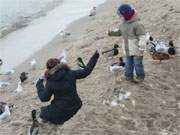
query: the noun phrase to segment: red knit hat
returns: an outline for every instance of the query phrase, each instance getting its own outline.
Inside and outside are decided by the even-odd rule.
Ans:
[[[126,21],[130,20],[134,15],[135,13],[134,9],[128,4],[123,4],[118,8],[117,13],[119,16],[123,16]]]

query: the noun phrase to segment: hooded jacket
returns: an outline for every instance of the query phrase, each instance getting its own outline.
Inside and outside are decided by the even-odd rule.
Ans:
[[[123,54],[126,56],[143,56],[143,51],[145,50],[146,46],[146,34],[144,26],[139,22],[140,20],[135,14],[132,19],[127,21],[125,21],[122,23],[117,31],[112,31],[107,34],[110,36],[123,36],[123,42],[122,46],[123,50]]]
[[[54,96],[52,101],[50,105],[41,108],[41,112],[40,117],[41,118],[46,121],[49,121],[55,124],[62,124],[66,121],[68,120],[81,108],[82,104],[81,100],[78,95],[76,87],[76,80],[84,78],[90,74],[95,66],[99,56],[99,53],[96,52],[91,58],[86,66],[81,70],[72,70],[64,68],[63,69],[64,66],[59,65],[54,67],[49,73],[49,76],[47,77],[46,86],[44,86],[43,81],[42,79],[39,80],[36,85],[38,95],[41,101],[44,102],[48,101],[51,99],[52,95]]]

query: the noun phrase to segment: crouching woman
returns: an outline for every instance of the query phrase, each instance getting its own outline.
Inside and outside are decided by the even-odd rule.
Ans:
[[[77,70],[71,70],[68,66],[67,64],[61,63],[58,59],[54,58],[48,60],[46,64],[47,70],[45,73],[45,79],[46,81],[44,86],[44,81],[43,79],[39,79],[36,85],[37,91],[39,97],[42,102],[46,102],[50,100],[53,94],[53,99],[49,105],[41,108],[41,110],[39,114],[39,118],[42,120],[50,122],[56,124],[62,124],[69,119],[78,112],[82,105],[82,101],[78,95],[76,87],[76,81],[77,79],[81,79],[87,77],[92,71],[96,64],[99,57],[99,54],[97,50],[90,59],[88,63],[83,69]]]

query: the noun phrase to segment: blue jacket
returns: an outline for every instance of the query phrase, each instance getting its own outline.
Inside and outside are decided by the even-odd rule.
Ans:
[[[36,85],[37,91],[39,97],[42,102],[45,102],[50,100],[52,95],[54,96],[52,101],[50,105],[41,108],[41,112],[40,117],[44,120],[48,121],[55,124],[62,124],[66,121],[70,119],[73,115],[77,113],[77,112],[81,107],[82,106],[82,102],[78,95],[76,87],[76,80],[84,78],[90,74],[95,66],[99,57],[99,53],[95,52],[93,56],[90,59],[88,63],[84,69],[78,70],[69,70],[63,69],[63,68],[58,70],[53,74],[47,77],[46,86],[44,86],[43,81],[42,79],[38,80],[38,81]]]

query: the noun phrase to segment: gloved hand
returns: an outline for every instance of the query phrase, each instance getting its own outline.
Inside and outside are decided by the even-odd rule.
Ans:
[[[94,54],[95,56],[99,57],[100,53],[100,51],[101,50],[97,49]]]

